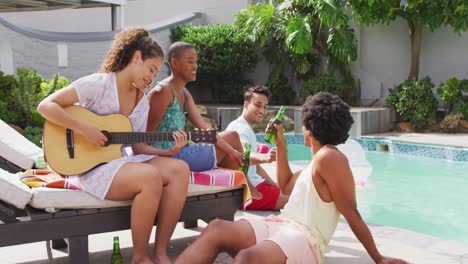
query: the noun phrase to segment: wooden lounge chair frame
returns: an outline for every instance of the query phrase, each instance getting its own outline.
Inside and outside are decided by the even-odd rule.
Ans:
[[[52,248],[59,248],[68,247],[69,263],[76,264],[89,264],[88,236],[93,234],[130,229],[130,206],[110,208],[80,209],[61,210],[55,213],[51,213],[28,206],[23,210],[18,209],[11,205],[0,201],[0,225],[0,247],[43,241],[52,240]],[[216,218],[228,220],[233,220],[235,213],[242,203],[243,189],[235,189],[217,193],[187,197],[179,222],[184,222],[184,228],[196,227],[198,219],[208,222]],[[19,168],[0,157],[0,167],[11,172],[18,172]]]

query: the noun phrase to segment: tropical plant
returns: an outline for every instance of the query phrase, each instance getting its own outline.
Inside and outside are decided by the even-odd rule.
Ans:
[[[297,81],[297,75],[305,75],[314,70],[314,66],[319,62],[318,58],[325,56],[330,64],[346,64],[357,59],[357,41],[354,34],[354,30],[349,26],[347,17],[344,10],[345,2],[330,0],[284,0],[280,1],[270,1],[249,6],[236,15],[235,25],[242,31],[248,34],[251,39],[265,48],[264,56],[274,67],[269,78],[270,82],[274,82],[284,70],[287,65],[292,65],[292,82]]]
[[[419,62],[423,31],[426,28],[431,31],[444,26],[449,26],[457,33],[468,30],[468,2],[465,0],[379,0],[348,0],[346,3],[352,14],[358,21],[368,25],[372,25],[382,23],[389,23],[399,17],[403,18],[408,24],[410,35],[410,61],[409,78],[415,78],[417,81],[419,74]]]
[[[194,26],[187,25],[177,27],[171,30],[171,37],[172,41],[184,41],[193,45],[198,52],[199,66],[197,74],[197,79],[194,83],[189,83],[189,87],[207,87],[211,92],[211,94],[218,103],[238,103],[242,102],[242,91],[249,83],[247,76],[253,69],[257,62],[257,51],[254,42],[250,40],[245,33],[241,32],[232,25],[222,25]]]
[[[434,123],[436,118],[436,114],[438,103],[432,90],[434,86],[429,77],[426,77],[418,81],[414,78],[408,79],[401,84],[388,91],[390,92],[386,100],[386,104],[389,106],[394,107],[396,111],[404,121],[410,121],[415,128],[424,128]]]

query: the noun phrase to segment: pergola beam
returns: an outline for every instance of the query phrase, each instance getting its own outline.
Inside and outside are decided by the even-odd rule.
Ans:
[[[1,3],[10,3],[18,5],[28,6],[33,7],[44,7],[48,6],[48,3],[44,1],[34,0],[0,0]]]
[[[83,8],[102,7],[106,7],[117,6],[126,4],[126,0],[0,0],[0,12],[10,12],[33,11],[52,10],[66,8]]]

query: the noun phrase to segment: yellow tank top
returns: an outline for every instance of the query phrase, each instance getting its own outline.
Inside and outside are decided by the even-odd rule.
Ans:
[[[299,176],[296,182],[288,202],[281,212],[281,217],[291,220],[304,226],[317,241],[317,246],[320,262],[323,262],[325,249],[333,236],[339,220],[340,214],[333,201],[329,203],[322,201],[316,190],[315,186],[312,180],[313,159],[302,172]]]

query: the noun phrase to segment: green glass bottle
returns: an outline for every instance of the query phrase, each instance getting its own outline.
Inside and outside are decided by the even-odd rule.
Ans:
[[[243,158],[242,158],[244,165],[245,166],[240,166],[238,170],[243,172],[246,177],[247,175],[247,173],[250,166],[250,158],[251,148],[251,144],[248,144],[246,147]]]
[[[277,136],[277,130],[274,126],[274,124],[281,124],[282,120],[283,122],[283,117],[285,110],[285,106],[281,106],[277,114],[273,120],[272,120],[268,126],[268,129],[265,134],[265,138],[264,136],[265,141],[271,144],[274,144]]]
[[[118,236],[114,236],[113,241],[113,253],[111,259],[111,264],[123,264],[123,256],[121,255],[119,242],[119,238]]]

